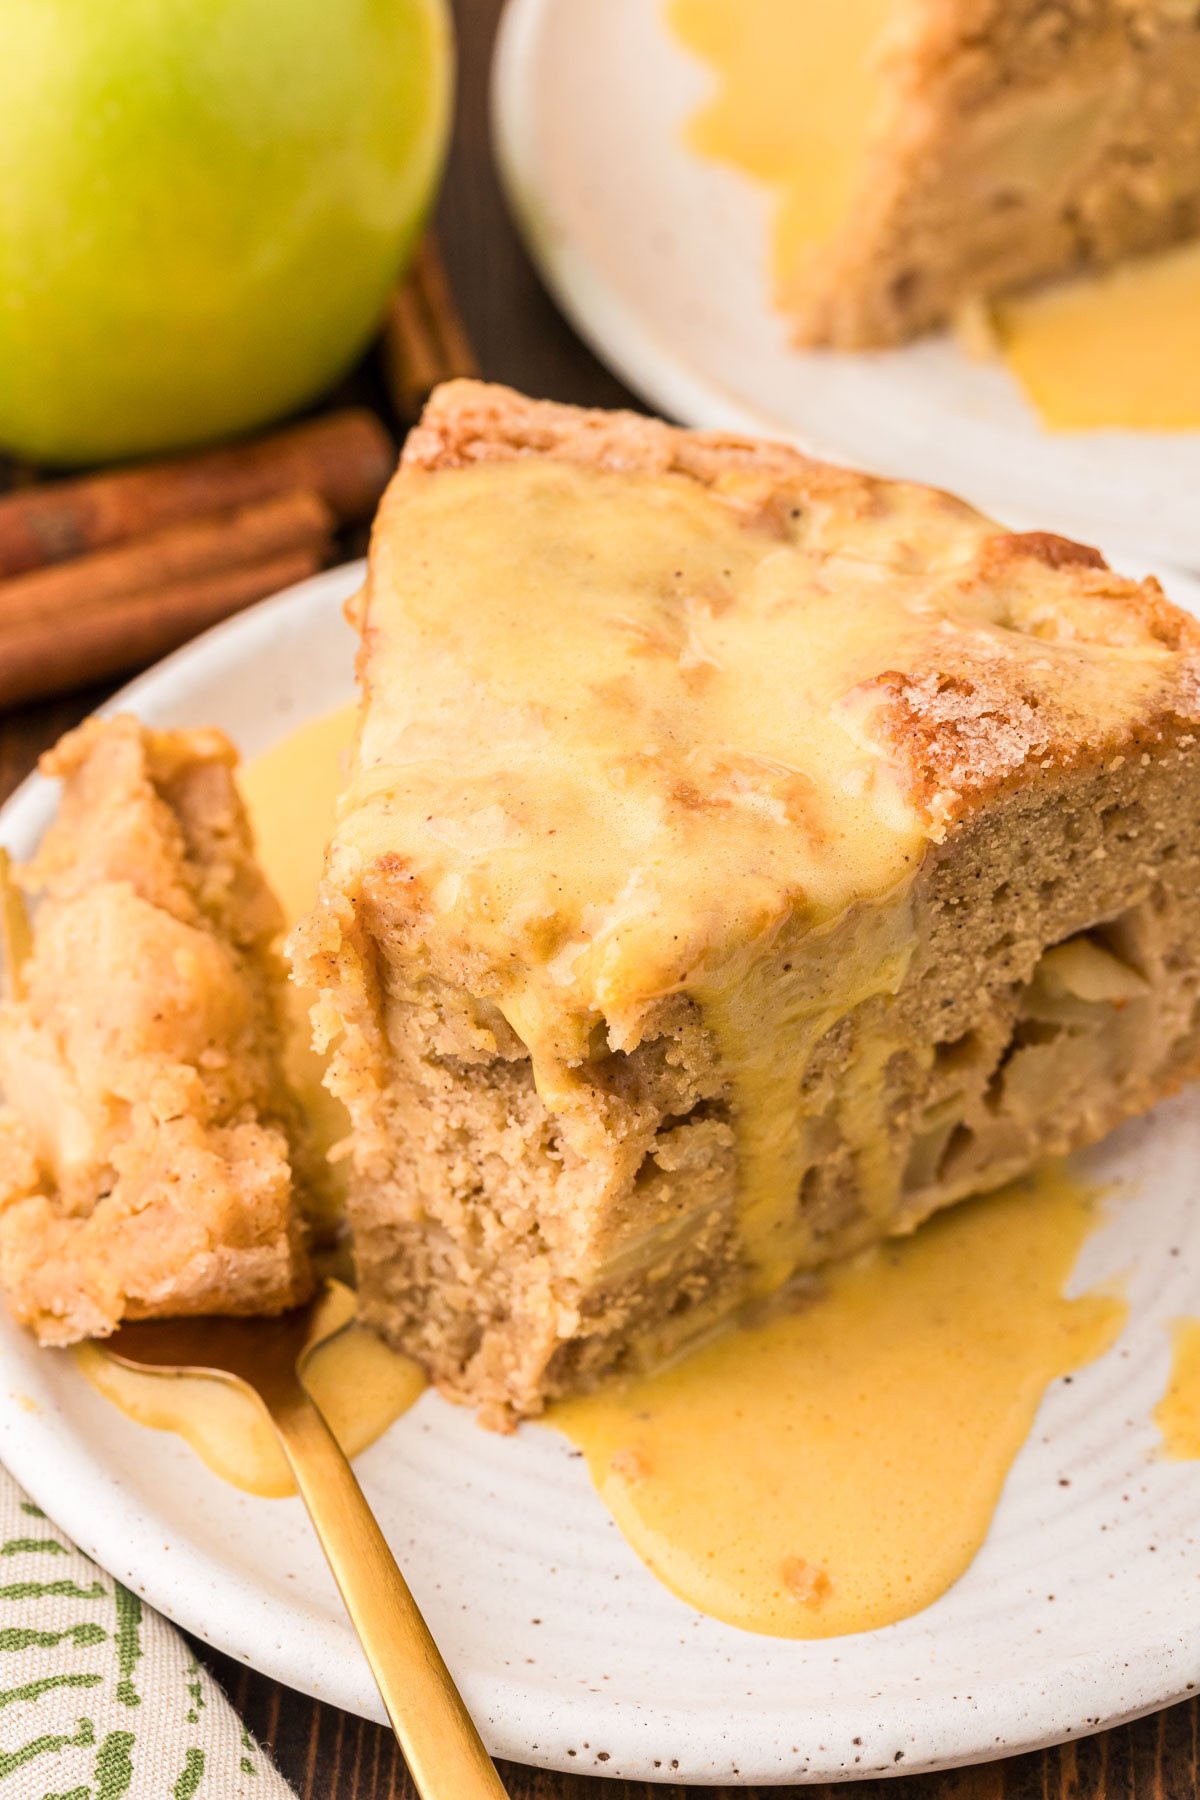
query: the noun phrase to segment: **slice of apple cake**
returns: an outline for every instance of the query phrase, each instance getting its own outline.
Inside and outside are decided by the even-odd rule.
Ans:
[[[793,314],[800,342],[851,347],[898,343],[951,320],[964,304],[1078,268],[1103,266],[1200,234],[1200,14],[1190,0],[1079,0],[1049,7],[1040,0],[892,0],[882,33],[868,57],[875,65],[875,100],[839,220],[827,241],[806,249],[781,276],[781,303]],[[796,105],[804,106],[804,69],[796,70]],[[868,28],[879,9],[863,9]]]
[[[496,1423],[613,1370],[660,1356],[803,1271],[1100,1135],[1169,1092],[1200,1065],[1200,630],[1149,582],[1123,580],[1095,552],[1051,536],[1009,534],[946,494],[824,466],[781,446],[527,400],[501,388],[458,382],[434,395],[380,510],[357,614],[364,710],[317,906],[292,936],[297,976],[320,991],[314,1025],[354,1124],[350,1210],[365,1317]]]
[[[293,1189],[290,1158],[301,1131],[280,1073],[281,970],[273,949],[283,918],[255,863],[247,820],[233,781],[234,749],[219,732],[154,731],[123,717],[82,725],[42,760],[43,771],[65,782],[61,807],[22,883],[38,899],[28,942],[22,946],[21,898],[10,888],[9,992],[0,1014],[0,1274],[14,1313],[47,1344],[110,1333],[123,1319],[175,1314],[276,1312],[303,1299],[312,1285],[304,1227]]]

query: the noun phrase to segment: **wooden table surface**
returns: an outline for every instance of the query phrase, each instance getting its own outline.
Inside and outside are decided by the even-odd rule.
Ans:
[[[459,100],[457,130],[439,216],[441,241],[455,290],[485,375],[546,397],[597,405],[637,403],[587,352],[544,295],[508,221],[491,165],[487,95],[488,66],[501,0],[455,0],[459,31]],[[1146,1719],[1057,1749],[939,1775],[905,1777],[889,1782],[887,1800],[1193,1800],[1200,1795],[1197,1779],[1200,1699]],[[389,1732],[280,1687],[198,1644],[197,1649],[303,1800],[417,1800]],[[501,1771],[513,1800],[651,1800],[704,1794],[755,1799],[748,1789],[699,1789],[557,1775],[504,1764]],[[29,771],[41,750],[104,697],[99,691],[0,717],[0,799]],[[865,1781],[840,1790],[848,1800],[865,1800]],[[786,1790],[754,1790],[761,1800]]]

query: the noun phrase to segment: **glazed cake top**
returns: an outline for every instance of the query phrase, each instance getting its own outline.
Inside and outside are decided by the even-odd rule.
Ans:
[[[887,1027],[886,997],[899,992],[918,933],[913,880],[928,847],[1003,788],[1189,741],[1197,716],[1198,629],[1157,590],[1116,578],[1095,553],[1051,536],[1012,536],[945,494],[832,469],[777,446],[675,430],[652,421],[529,402],[502,389],[458,383],[435,395],[382,505],[358,612],[365,707],[309,943],[320,943],[323,908],[365,945],[378,976],[381,1054],[387,1056],[389,1006],[417,1005],[449,1057],[529,1054],[537,1090],[575,1154],[586,1156],[588,1099],[623,1077],[619,1056],[665,1027],[662,1004],[681,994],[696,1006],[727,1083],[736,1140],[742,1248],[764,1293],[796,1267],[797,1189],[812,1152],[802,1092],[814,1046],[862,1002],[884,1007],[869,1053],[841,1071],[846,1131],[873,1168],[886,1162],[887,1122],[880,1060],[906,1047]]]

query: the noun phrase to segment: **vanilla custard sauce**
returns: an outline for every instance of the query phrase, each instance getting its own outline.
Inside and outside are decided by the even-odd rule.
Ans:
[[[1154,1413],[1154,1420],[1161,1432],[1163,1452],[1172,1460],[1200,1460],[1200,1318],[1179,1318],[1171,1325],[1172,1361],[1166,1390]]]
[[[1060,430],[1117,428],[1174,431],[1200,428],[1200,243],[1189,243],[1094,274],[1082,275],[997,301],[993,309],[999,345],[1005,360],[1046,424]]]
[[[161,1376],[125,1367],[106,1355],[102,1344],[90,1342],[75,1347],[74,1355],[85,1376],[102,1394],[138,1423],[180,1434],[214,1473],[246,1492],[275,1498],[295,1492],[294,1480],[265,1408],[253,1393],[212,1378]],[[353,1321],[312,1354],[304,1378],[343,1450],[352,1457],[372,1443],[419,1397],[426,1383],[416,1364],[392,1351],[369,1329]],[[334,1290],[334,1316],[352,1318],[353,1292],[340,1284]]]
[[[1063,1297],[1078,1253],[1094,1220],[1094,1202],[1060,1166],[937,1215],[910,1238],[890,1242],[828,1272],[769,1321],[733,1330],[656,1374],[555,1405],[547,1417],[583,1451],[597,1489],[637,1554],[668,1587],[695,1608],[745,1629],[778,1636],[829,1637],[891,1624],[932,1604],[966,1569],[984,1540],[1004,1483],[1049,1384],[1106,1351],[1125,1322],[1125,1303],[1109,1291]]]
[[[337,797],[345,775],[345,762],[355,727],[357,707],[350,704],[301,726],[239,769],[239,784],[250,815],[260,860],[280,901],[289,928],[313,902],[322,868],[324,847],[333,828]],[[301,1098],[319,1147],[327,1152],[345,1137],[350,1125],[343,1105],[322,1085],[324,1062],[312,1049],[308,1014],[313,994],[291,982],[286,993],[289,1031],[284,1057],[286,1077]]]
[[[831,236],[851,204],[860,158],[878,96],[870,58],[892,8],[892,0],[713,0],[668,0],[668,19],[683,44],[712,67],[719,79],[715,91],[687,125],[687,143],[699,153],[728,163],[771,187],[776,195],[771,271],[774,288],[781,292],[806,251]]]

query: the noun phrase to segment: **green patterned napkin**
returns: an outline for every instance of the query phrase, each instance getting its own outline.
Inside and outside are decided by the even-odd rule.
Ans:
[[[294,1800],[293,1792],[243,1727],[229,1704],[173,1628],[73,1546],[0,1467],[0,1800]]]

